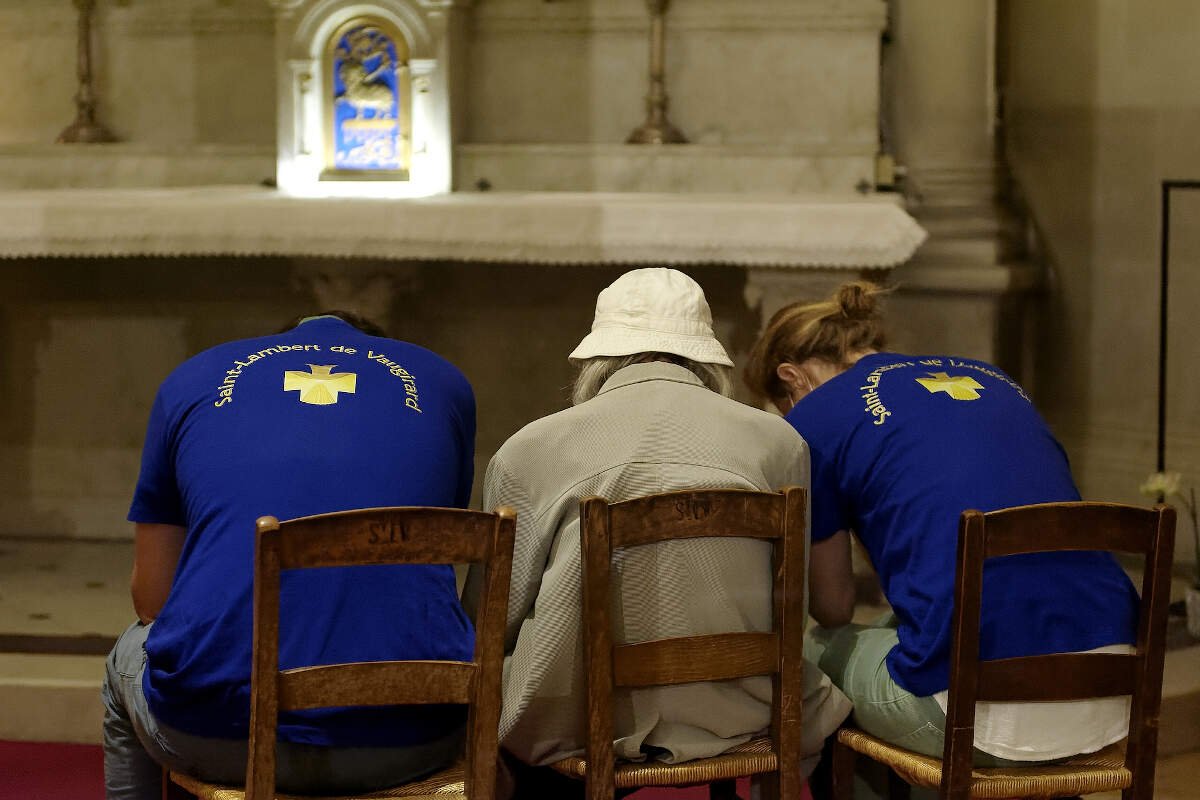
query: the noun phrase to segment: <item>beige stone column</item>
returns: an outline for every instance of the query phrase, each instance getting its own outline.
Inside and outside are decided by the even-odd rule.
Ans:
[[[809,302],[824,299],[843,283],[861,278],[864,272],[852,269],[791,268],[752,267],[746,270],[747,277],[744,292],[744,298],[749,308],[758,312],[760,320],[760,331],[777,311],[792,302],[801,301]]]
[[[743,290],[743,298],[748,308],[758,319],[756,338],[763,330],[774,314],[787,305],[797,301],[810,302],[819,301],[831,295],[836,288],[846,282],[863,278],[886,284],[888,269],[785,267],[748,267],[746,271],[746,280]],[[747,350],[739,349],[729,354],[740,368],[746,362]],[[719,330],[718,335],[725,334],[728,341],[728,332]]]
[[[898,350],[951,353],[990,360],[1022,379],[1028,359],[1028,306],[1023,296],[1037,281],[1039,272],[1027,256],[1024,221],[1015,214],[1007,196],[1007,172],[996,142],[996,0],[895,0],[891,4],[890,40],[883,53],[883,144],[908,171],[904,186],[910,210],[931,236],[914,259],[894,272],[900,290],[890,299],[892,338]]]
[[[958,200],[988,201],[994,188],[994,122],[995,0],[905,0],[891,3],[891,38],[884,55],[884,130],[886,143],[909,172],[910,189],[934,202],[950,199],[949,195],[956,192]]]

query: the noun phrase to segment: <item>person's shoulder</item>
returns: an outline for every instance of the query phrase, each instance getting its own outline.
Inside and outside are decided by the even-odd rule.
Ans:
[[[435,381],[449,390],[473,397],[473,389],[469,380],[459,367],[446,357],[420,345],[405,340],[371,336],[360,333],[362,339],[361,346],[366,349],[368,358],[384,359],[397,363],[413,375],[415,379],[422,382]]]
[[[978,359],[951,357],[956,361],[960,363],[966,363],[981,371],[1003,379],[1007,381],[1013,381],[1012,377],[1000,367],[994,364]]]
[[[467,379],[459,367],[446,357],[423,346],[409,341],[397,339],[373,337],[367,337],[375,342],[378,349],[383,352],[387,349],[393,349],[404,357],[446,376],[467,383]]]
[[[715,392],[709,391],[708,395],[717,412],[752,426],[769,426],[783,420],[778,416],[763,409],[739,400],[721,395]]]
[[[393,353],[413,359],[421,360],[432,365],[441,365],[451,368],[455,368],[453,364],[445,357],[419,344],[406,340],[387,337],[378,337],[359,332],[358,334],[366,344],[373,352],[386,353]]]
[[[956,363],[969,364],[986,367],[992,369],[998,370],[999,368],[992,364],[981,359],[965,356],[949,354],[940,354],[936,355],[928,355],[912,356],[911,358],[918,361],[922,364],[926,364],[930,360],[939,360],[946,364],[952,361]]]
[[[1018,395],[1026,401],[1030,399],[1028,395],[1018,382],[1000,367],[988,362],[974,358],[955,356],[937,356],[920,362],[926,364],[936,360],[940,365],[953,369],[969,369],[971,375],[981,375],[995,380],[1010,387]]]
[[[504,446],[521,447],[536,443],[542,440],[548,435],[561,431],[571,430],[587,416],[588,409],[585,403],[580,405],[568,407],[528,422],[519,429],[507,439]]]
[[[936,355],[928,355],[910,356],[909,358],[914,361],[920,366],[967,366],[1000,374],[1004,374],[1003,370],[994,364],[977,358],[946,354],[938,354]]]
[[[527,463],[530,458],[540,459],[548,449],[561,446],[561,440],[572,437],[586,418],[588,410],[586,403],[576,406],[572,406],[539,418],[527,423],[506,439],[496,453],[496,457],[502,461],[511,464]]]
[[[548,443],[538,434],[538,430],[545,427],[544,423],[547,418],[541,418],[525,425],[505,440],[491,457],[487,465],[485,486],[502,485],[515,481],[521,483],[528,477],[530,465],[543,462],[545,449]]]
[[[785,418],[766,412],[761,412],[766,421],[760,421],[765,436],[770,438],[776,448],[796,453],[805,453],[808,449],[808,444],[799,431],[789,422]]]
[[[760,442],[774,443],[776,447],[790,449],[804,449],[804,441],[794,427],[785,419],[777,414],[713,393],[718,411],[723,417],[722,425],[741,438],[754,437]]]
[[[269,344],[270,336],[263,336],[231,340],[213,345],[189,357],[176,366],[162,383],[163,390],[181,387],[198,378],[210,381],[210,371],[214,366],[229,362],[230,368],[236,365],[237,360],[244,358]]]
[[[716,413],[710,414],[712,425],[707,429],[731,459],[730,466],[744,474],[752,484],[764,490],[774,490],[786,485],[803,485],[807,483],[807,471],[810,457],[808,444],[798,431],[786,420],[777,414],[734,400],[715,395],[720,402],[716,405]]]

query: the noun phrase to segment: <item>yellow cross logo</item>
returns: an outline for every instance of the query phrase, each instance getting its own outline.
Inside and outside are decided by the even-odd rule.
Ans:
[[[980,395],[977,390],[986,388],[970,376],[949,376],[944,372],[929,372],[930,378],[921,378],[915,379],[931,393],[946,392],[952,399],[969,401],[979,399]]]
[[[312,374],[299,371],[285,371],[283,391],[298,391],[300,401],[307,404],[326,405],[337,403],[339,392],[355,393],[356,385],[356,373],[330,373],[335,365],[309,365]]]

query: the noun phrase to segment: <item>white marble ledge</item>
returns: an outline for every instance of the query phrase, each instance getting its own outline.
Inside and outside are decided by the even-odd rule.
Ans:
[[[721,264],[786,268],[889,268],[909,260],[927,234],[892,196],[768,195],[667,195],[600,193],[458,193],[421,199],[299,198],[268,189],[230,186],[204,188],[40,190],[0,192],[0,257],[262,255],[565,264],[618,263]]]

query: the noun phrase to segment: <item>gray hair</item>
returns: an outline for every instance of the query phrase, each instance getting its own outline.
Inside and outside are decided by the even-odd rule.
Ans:
[[[666,360],[684,367],[696,375],[707,388],[725,397],[733,397],[732,368],[723,365],[692,361],[681,356],[653,353],[637,353],[623,356],[599,356],[580,361],[578,372],[572,387],[572,405],[578,405],[596,396],[605,382],[614,374],[627,366],[657,360]]]

